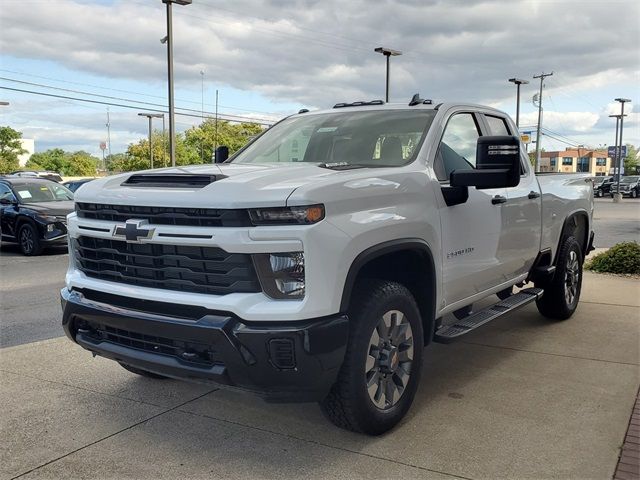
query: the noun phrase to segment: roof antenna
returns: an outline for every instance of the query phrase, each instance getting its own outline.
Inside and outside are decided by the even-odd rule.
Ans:
[[[419,93],[415,93],[417,94],[414,94],[411,100],[408,105],[410,106],[414,106],[423,103],[424,100],[420,98],[420,97]]]

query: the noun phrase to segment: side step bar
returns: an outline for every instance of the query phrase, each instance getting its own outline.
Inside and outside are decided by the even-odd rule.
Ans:
[[[449,343],[483,325],[499,317],[515,310],[534,301],[543,295],[543,290],[539,288],[529,288],[520,291],[504,300],[456,322],[450,325],[444,325],[435,332],[434,341],[441,343]]]

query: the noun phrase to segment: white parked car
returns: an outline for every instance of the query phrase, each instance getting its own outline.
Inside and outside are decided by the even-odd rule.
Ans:
[[[257,393],[271,401],[319,401],[326,415],[340,427],[369,434],[381,434],[398,423],[410,407],[420,380],[424,349],[432,342],[448,342],[531,301],[546,318],[569,319],[579,303],[584,255],[593,248],[593,186],[587,174],[534,174],[518,139],[514,122],[503,112],[483,106],[458,103],[432,104],[418,100],[406,105],[359,102],[317,112],[303,112],[280,121],[224,163],[125,174],[92,181],[76,192],[76,212],[69,216],[70,264],[63,292],[63,325],[69,338],[89,351],[117,361],[132,372],[156,378],[169,377],[216,384]],[[471,306],[494,293],[501,297],[493,306],[476,312]],[[535,286],[514,292],[531,281]]]

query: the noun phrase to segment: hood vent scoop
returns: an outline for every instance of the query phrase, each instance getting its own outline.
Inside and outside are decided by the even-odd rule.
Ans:
[[[202,188],[216,181],[225,177],[221,175],[199,174],[133,174],[126,181],[121,184],[123,186],[147,188]]]

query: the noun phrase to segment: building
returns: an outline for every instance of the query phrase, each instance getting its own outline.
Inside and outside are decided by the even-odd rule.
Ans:
[[[565,173],[576,172],[580,172],[589,173],[593,176],[603,176],[608,175],[612,166],[612,159],[608,157],[606,150],[595,150],[579,147],[577,148],[568,148],[564,151],[560,151],[542,152],[539,166],[540,172],[561,172]]]
[[[35,151],[35,139],[29,139],[21,138],[21,147],[28,151],[18,157],[20,167],[24,167],[31,156]]]

